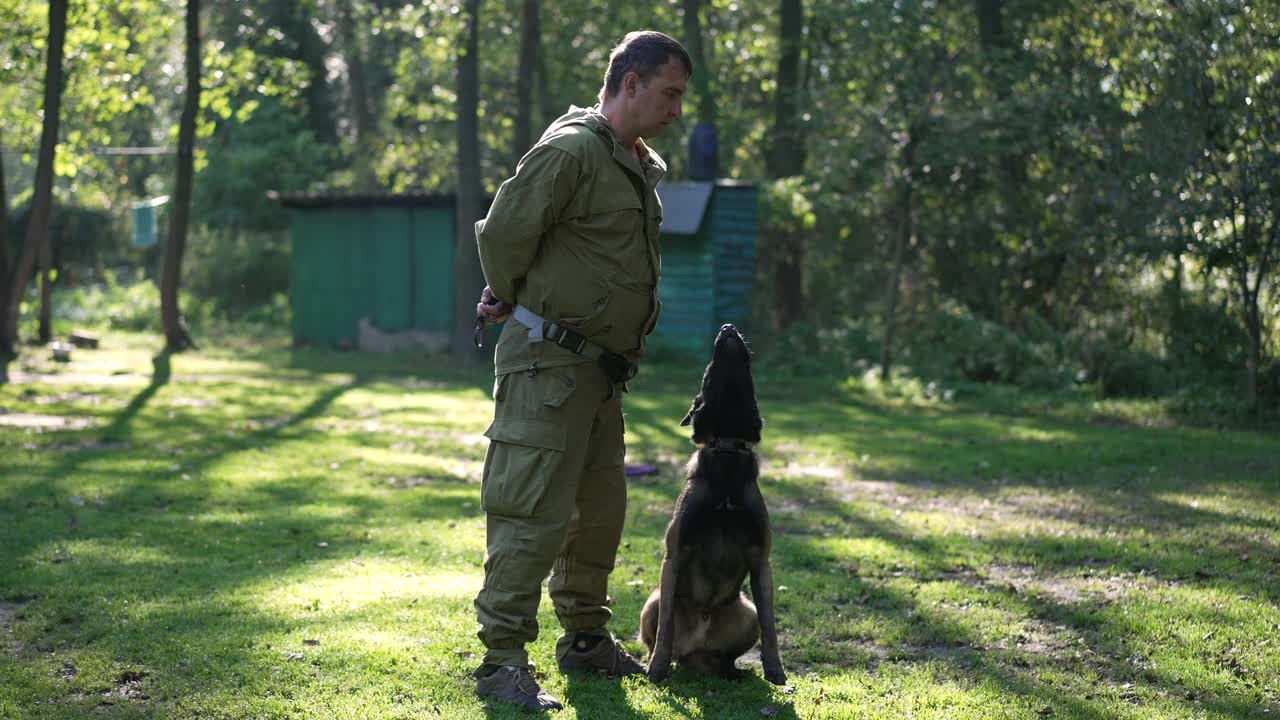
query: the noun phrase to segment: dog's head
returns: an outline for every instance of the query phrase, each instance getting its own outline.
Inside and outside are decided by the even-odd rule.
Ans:
[[[732,438],[754,443],[759,442],[763,424],[755,395],[751,369],[751,354],[742,336],[732,324],[725,324],[720,330],[716,339],[712,358],[704,373],[701,389],[681,425],[693,427],[692,439],[695,444],[702,445],[719,438]]]

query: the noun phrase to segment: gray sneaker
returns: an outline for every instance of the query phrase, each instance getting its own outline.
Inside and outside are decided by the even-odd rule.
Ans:
[[[538,684],[528,669],[520,666],[501,666],[494,670],[492,666],[483,665],[473,675],[476,680],[477,693],[481,696],[516,704],[531,710],[557,710],[563,707],[560,701],[544,691]]]
[[[612,677],[644,674],[646,670],[643,664],[623,648],[620,641],[608,636],[592,636],[588,639],[580,635],[558,661],[558,666],[562,673],[577,672],[600,672]],[[597,641],[585,649],[579,649],[583,645],[587,645],[592,638]]]

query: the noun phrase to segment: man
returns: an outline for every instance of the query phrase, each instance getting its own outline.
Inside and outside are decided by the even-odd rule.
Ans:
[[[614,565],[626,509],[621,395],[661,311],[656,289],[660,267],[658,228],[661,218],[655,187],[667,167],[644,143],[678,118],[693,63],[678,42],[659,32],[633,32],[612,51],[598,107],[574,108],[551,125],[498,191],[487,217],[476,225],[480,258],[488,284],[476,312],[489,323],[509,318],[495,347],[495,419],[486,434],[490,442],[483,475],[482,504],[488,518],[484,585],[475,601],[486,653],[475,675],[478,694],[538,709],[558,709],[562,704],[537,686],[525,646],[539,634],[536,616],[544,578],[564,633],[555,647],[560,671],[600,671],[614,676],[644,673],[644,668],[608,632],[607,579]]]

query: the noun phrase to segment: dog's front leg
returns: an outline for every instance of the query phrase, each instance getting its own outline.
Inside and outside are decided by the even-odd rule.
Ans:
[[[651,682],[657,683],[667,678],[671,672],[674,639],[675,611],[674,603],[676,584],[676,562],[668,556],[664,558],[661,573],[659,592],[658,623],[653,651],[648,666],[647,675]]]
[[[776,685],[786,685],[786,676],[780,660],[776,631],[774,600],[774,584],[771,566],[767,556],[761,556],[751,574],[751,582],[752,594],[756,604],[760,623],[762,650],[762,663],[766,679]]]

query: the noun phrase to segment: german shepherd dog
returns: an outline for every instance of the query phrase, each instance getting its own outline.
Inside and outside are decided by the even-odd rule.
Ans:
[[[759,442],[763,425],[754,391],[749,350],[735,326],[726,323],[717,334],[712,358],[705,370],[700,391],[681,425],[692,426],[692,441],[697,447],[688,464],[687,478],[665,534],[665,550],[659,587],[650,595],[641,615],[641,639],[650,652],[647,677],[656,683],[669,677],[673,660],[688,668],[728,677],[738,674],[734,662],[761,639],[765,679],[780,686],[786,683],[776,638],[773,577],[770,563],[771,533],[767,510],[758,485],[758,459],[753,448]],[[749,574],[753,602],[741,592]]]

